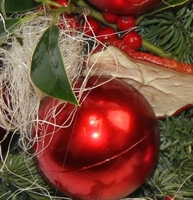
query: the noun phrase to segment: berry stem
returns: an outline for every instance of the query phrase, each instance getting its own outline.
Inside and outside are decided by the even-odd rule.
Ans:
[[[38,18],[39,16],[43,14],[43,11],[39,11],[41,12],[34,13],[26,16],[22,18],[21,19],[22,22],[28,21],[34,19],[34,18]]]
[[[149,15],[152,15],[150,14],[142,14],[144,15],[140,15],[140,16],[136,18],[136,25],[138,25],[143,19]]]
[[[74,0],[70,1],[72,2],[79,7],[86,10],[87,14],[92,17],[96,19],[102,23],[116,30],[117,28],[116,24],[114,24],[106,22],[101,13],[95,10],[88,4],[85,1],[81,0]]]
[[[146,51],[150,52],[161,57],[169,58],[171,57],[170,53],[167,53],[163,51],[160,47],[156,46],[153,44],[149,42],[143,38],[142,39],[142,49]]]

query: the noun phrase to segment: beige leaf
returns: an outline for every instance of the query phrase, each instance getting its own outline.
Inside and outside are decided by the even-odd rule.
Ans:
[[[193,101],[193,75],[186,73],[182,73],[177,71],[173,69],[163,67],[152,63],[134,59],[130,57],[121,51],[117,47],[109,46],[106,50],[96,53],[91,56],[89,62],[91,68],[92,66],[96,74],[107,74],[121,79],[131,85],[144,95],[151,105],[157,117],[162,117],[166,115],[170,116],[174,114],[188,106],[192,105]]]

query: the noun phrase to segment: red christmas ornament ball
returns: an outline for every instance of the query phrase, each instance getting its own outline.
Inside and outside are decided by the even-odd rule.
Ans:
[[[106,11],[118,14],[129,14],[138,15],[142,13],[148,12],[150,10],[155,8],[163,2],[162,0],[88,0],[89,2],[98,8],[104,11]]]
[[[131,193],[139,187],[147,178],[153,169],[157,161],[159,152],[159,143],[160,139],[158,125],[155,115],[151,107],[144,97],[135,89],[123,82],[117,79],[111,79],[107,76],[91,76],[86,83],[86,89],[81,96],[80,107],[48,97],[43,100],[39,110],[39,120],[37,125],[32,132],[35,142],[33,149],[36,156],[37,164],[42,174],[51,185],[61,192],[73,199],[86,200],[117,200]],[[85,78],[80,78],[76,84],[75,91],[80,87]]]

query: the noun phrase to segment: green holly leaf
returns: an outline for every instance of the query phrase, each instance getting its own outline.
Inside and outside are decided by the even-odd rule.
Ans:
[[[59,30],[57,26],[55,25],[51,25],[45,32],[37,45],[34,53],[32,59],[31,74],[31,78],[34,84],[44,93],[55,98],[67,101],[74,104],[78,105],[78,103],[71,87],[65,68],[61,54],[59,46],[58,37],[59,39]]]
[[[40,5],[42,4],[37,2],[34,0],[3,0],[5,1],[4,5],[5,3],[5,12],[8,13],[22,12],[26,12],[30,10],[32,10],[36,8]]]
[[[22,22],[22,20],[17,18],[10,18],[8,19],[0,19],[0,44],[2,44],[7,37],[14,32],[15,28],[16,30]]]

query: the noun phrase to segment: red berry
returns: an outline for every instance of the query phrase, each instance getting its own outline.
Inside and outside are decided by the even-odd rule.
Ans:
[[[127,33],[129,34],[124,35],[123,40],[124,44],[127,45],[134,50],[136,50],[140,48],[141,48],[142,44],[142,37],[136,32],[132,31],[132,32]]]
[[[167,196],[167,198],[166,196],[164,200],[175,200],[177,199],[173,196]]]
[[[44,10],[44,6],[43,5],[39,5],[41,6],[37,7],[37,11],[41,11]]]
[[[116,23],[117,19],[117,14],[106,11],[104,11],[102,12],[103,18],[104,18],[106,22],[111,23]]]
[[[117,23],[117,28],[122,31],[134,28],[136,25],[135,18],[133,16],[125,15],[119,15],[117,18],[116,25]]]
[[[68,3],[68,0],[56,0],[54,1],[64,7],[67,7]],[[53,9],[57,9],[58,7],[51,5],[50,8]]]
[[[65,7],[67,7],[68,1],[69,0],[56,0],[56,4],[57,3]]]
[[[91,17],[87,17],[87,21],[86,19],[85,22],[83,26],[83,30],[85,34],[89,36],[93,36],[97,34],[99,31],[101,27],[99,21],[98,21],[95,19]]]
[[[117,39],[117,34],[115,30],[113,28],[109,27],[105,27],[101,28],[97,35],[97,39],[103,43],[105,43],[109,41],[107,40],[113,39]]]

